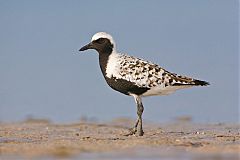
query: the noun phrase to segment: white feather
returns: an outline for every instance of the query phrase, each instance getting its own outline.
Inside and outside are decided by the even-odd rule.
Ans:
[[[109,57],[109,58],[106,69],[106,76],[109,78],[113,77],[118,78],[120,78],[119,72],[120,70],[119,64],[120,66],[119,60],[119,56],[121,55],[114,53],[112,53]]]
[[[91,40],[91,42],[100,38],[106,38],[110,40],[111,44],[113,44],[113,52],[116,52],[116,44],[112,36],[109,34],[105,32],[99,32],[95,34],[94,34]]]
[[[192,87],[193,86],[188,85],[180,86],[169,86],[165,87],[163,86],[164,84],[157,86],[152,88],[143,94],[142,96],[147,96],[162,95],[167,95],[175,92],[175,91],[180,89]]]

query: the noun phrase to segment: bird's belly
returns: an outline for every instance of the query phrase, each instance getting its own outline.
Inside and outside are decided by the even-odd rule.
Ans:
[[[140,87],[136,85],[132,82],[122,79],[117,79],[112,77],[112,78],[105,77],[106,81],[111,88],[117,91],[127,95],[132,94],[141,95],[146,92],[146,91],[150,89],[145,87]]]
[[[160,89],[159,87],[155,87],[148,90],[148,91],[142,94],[142,96],[154,96],[159,95],[159,96],[163,95],[167,95],[172,93],[176,91],[172,90],[170,90]]]
[[[173,93],[177,90],[190,87],[192,86],[172,86],[164,87],[161,85],[159,86],[158,86],[151,88],[146,92],[141,95],[144,96],[148,96],[161,95],[159,96],[164,95],[168,95]]]

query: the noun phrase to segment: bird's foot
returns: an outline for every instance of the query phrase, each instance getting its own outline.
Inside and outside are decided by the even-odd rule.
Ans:
[[[128,133],[123,136],[128,136],[135,135],[136,131],[137,133],[137,128],[135,127],[131,128],[130,128]]]
[[[123,136],[131,136],[132,135],[143,136],[144,133],[142,129],[137,130],[137,129],[138,128],[134,127],[129,129],[129,133],[128,133]]]
[[[138,136],[143,136],[144,134],[143,130],[141,129],[140,129],[136,132]]]

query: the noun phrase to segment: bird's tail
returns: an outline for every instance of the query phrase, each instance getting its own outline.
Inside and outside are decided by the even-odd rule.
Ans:
[[[209,85],[209,82],[204,81],[195,79],[189,77],[177,75],[177,76],[174,77],[176,82],[172,85],[177,86],[205,86]]]
[[[195,79],[192,81],[194,85],[199,86],[205,86],[210,85],[210,83],[205,81],[197,80]]]
[[[175,86],[205,86],[210,85],[209,82],[204,81],[192,78],[185,76],[178,75],[173,73],[169,73],[171,78],[175,80],[172,85]]]

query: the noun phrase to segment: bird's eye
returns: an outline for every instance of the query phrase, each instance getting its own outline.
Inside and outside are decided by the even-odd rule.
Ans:
[[[98,39],[94,42],[101,44],[102,44],[106,41],[105,40],[104,38],[100,38]]]

